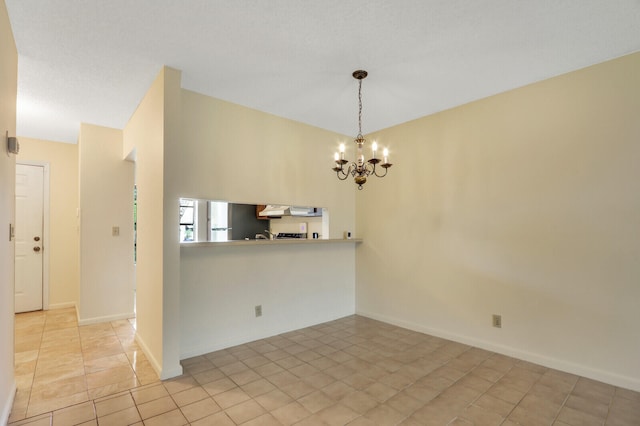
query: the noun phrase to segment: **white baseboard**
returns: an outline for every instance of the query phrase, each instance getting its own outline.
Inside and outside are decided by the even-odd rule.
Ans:
[[[140,335],[136,333],[135,339],[161,380],[170,379],[170,378],[179,376],[183,374],[182,366],[178,362],[178,365],[172,368],[168,369],[163,369],[161,364],[153,355],[148,346]]]
[[[253,334],[238,336],[234,336],[234,338],[225,340],[207,343],[187,348],[181,352],[180,357],[182,360],[206,354],[228,348],[263,339],[287,332],[293,330],[288,330],[286,331],[273,333],[259,334]]]
[[[48,309],[51,310],[60,309],[64,309],[73,307],[74,308],[76,307],[76,303],[74,302],[66,302],[62,303],[50,304],[49,305]]]
[[[173,378],[179,376],[183,374],[183,370],[182,365],[178,363],[178,366],[170,369],[164,369],[160,375],[160,380],[165,380]]]
[[[396,318],[358,310],[356,314],[411,330],[450,340],[509,356],[544,366],[610,384],[616,386],[640,392],[640,379],[628,377],[560,359],[507,346],[488,341],[431,328],[424,325]]]
[[[14,401],[17,389],[15,379],[10,388],[9,397],[2,408],[2,410],[0,413],[0,425],[4,425],[8,424],[8,421],[10,416]]]
[[[87,318],[83,319],[78,318],[78,322],[79,326],[81,326],[100,323],[132,318],[136,317],[134,312],[130,312],[128,313],[124,313],[106,316],[100,317]]]
[[[208,341],[210,339],[202,339],[206,341],[200,345],[187,348],[181,348],[180,359],[186,359],[202,355],[224,349],[271,337],[304,328],[336,320],[354,314],[354,312],[343,313],[336,313],[320,320],[306,322],[301,324],[297,324],[287,327],[271,327],[267,329],[256,330],[252,330],[252,332],[240,335],[236,335],[231,339]]]
[[[141,348],[154,369],[160,377],[162,369],[160,364],[156,358],[152,354],[148,347],[148,346],[137,331],[135,335],[135,340]]]

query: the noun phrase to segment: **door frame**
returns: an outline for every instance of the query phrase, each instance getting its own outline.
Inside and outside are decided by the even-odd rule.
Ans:
[[[16,165],[35,166],[43,167],[43,234],[42,238],[43,244],[43,253],[42,302],[42,310],[49,310],[49,254],[51,245],[49,241],[50,233],[50,163],[48,162],[21,160],[16,159]],[[14,293],[15,291],[15,280],[14,282]]]

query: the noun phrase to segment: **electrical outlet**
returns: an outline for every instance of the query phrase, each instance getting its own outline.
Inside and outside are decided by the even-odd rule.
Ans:
[[[493,327],[500,328],[502,327],[502,324],[501,315],[493,314],[492,317],[492,323]]]
[[[256,305],[255,308],[255,317],[261,317],[262,315],[262,305]]]

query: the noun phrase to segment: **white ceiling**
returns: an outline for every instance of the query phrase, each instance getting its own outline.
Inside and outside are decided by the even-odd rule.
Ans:
[[[640,0],[322,0],[108,0],[6,0],[19,55],[18,135],[64,142],[76,142],[80,121],[122,129],[163,65],[182,70],[182,84],[184,88],[348,135],[357,134],[357,81],[351,77],[352,71],[362,68],[370,72],[363,84],[363,133],[367,133],[543,79],[640,50]]]

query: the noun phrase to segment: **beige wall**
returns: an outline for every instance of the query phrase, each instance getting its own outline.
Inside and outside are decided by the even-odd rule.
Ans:
[[[132,163],[122,158],[122,131],[88,124],[81,124],[79,138],[80,263],[80,300],[78,312],[80,325],[132,317],[134,312],[133,251],[133,201],[134,167]],[[119,228],[119,235],[115,236],[111,233],[114,226]]]
[[[165,207],[175,215],[167,232],[177,239],[178,196],[258,204],[266,203],[319,206],[329,210],[329,238],[342,238],[344,230],[355,230],[355,184],[339,181],[331,170],[334,149],[348,137],[189,91],[182,90],[182,128],[178,150],[165,158],[174,160],[172,173],[165,173],[165,178],[172,182],[174,194],[172,204]],[[339,242],[315,245],[283,246],[226,246],[206,248],[184,247],[181,252],[180,287],[180,340],[181,356],[188,357],[349,315],[355,313],[355,244]],[[254,305],[262,305],[263,315],[259,319],[254,316]]]
[[[330,238],[342,238],[343,231],[355,229],[355,183],[339,181],[331,170],[333,166],[333,154],[340,142],[346,142],[349,138],[345,136],[189,91],[182,90],[182,118],[183,122],[180,149],[174,158],[181,171],[172,179],[183,197],[212,199],[252,204],[267,203],[327,207],[330,217]]]
[[[240,246],[183,247],[181,252],[180,323],[180,358],[188,358],[355,314],[355,242],[329,242],[331,243]],[[262,306],[262,317],[255,318],[254,309],[258,305]]]
[[[362,314],[508,354],[640,391],[640,285],[640,191],[640,54],[634,54],[387,129],[374,135],[382,145],[391,145],[394,166],[386,178],[369,183],[357,199],[357,230],[365,239],[357,254],[357,310]],[[502,314],[503,329],[491,328],[491,314]]]
[[[49,210],[50,214],[49,269],[49,308],[53,310],[57,307],[74,306],[78,303],[79,287],[79,222],[77,217],[78,201],[78,145],[40,140],[20,137],[21,152],[17,161],[31,161],[49,164],[50,180],[50,201]]]
[[[182,156],[185,136],[181,120],[182,109],[181,100],[181,72],[165,66],[163,73],[164,79],[164,95],[163,106],[164,110],[163,207],[163,305],[163,362],[162,377],[167,378],[182,374],[182,368],[180,362],[180,259],[179,234],[176,226],[179,222],[178,200],[180,196],[179,177],[183,174],[184,164]]]
[[[0,139],[2,143],[0,150],[0,229],[8,233],[9,225],[15,223],[15,155],[6,155],[6,132],[15,137],[16,127],[17,65],[18,61],[16,49],[4,0],[0,0]],[[0,424],[6,423],[10,413],[15,392],[14,363],[14,242],[9,240],[5,234],[0,240]]]
[[[163,68],[127,124],[123,132],[124,149],[123,156],[135,157],[135,180],[138,191],[136,289],[137,338],[155,369],[163,378],[168,375],[163,367],[163,284],[163,227],[164,213],[163,209],[164,189],[164,122],[165,68]],[[178,363],[171,368],[180,368]]]
[[[337,181],[330,171],[332,151],[341,139],[339,135],[180,89],[180,71],[164,67],[124,130],[124,157],[135,158],[138,193],[138,261],[136,271],[137,291],[138,338],[162,378],[180,374],[181,333],[186,327],[180,324],[181,304],[180,248],[178,238],[178,198],[182,196],[248,202],[277,202],[328,207],[331,215],[331,233],[333,237],[340,237],[344,230],[355,229],[355,213],[354,188]],[[346,257],[352,268],[344,280],[354,279],[354,258]],[[345,298],[353,301],[353,286]]]

